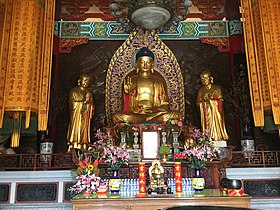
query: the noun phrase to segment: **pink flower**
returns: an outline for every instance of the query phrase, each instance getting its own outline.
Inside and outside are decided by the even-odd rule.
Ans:
[[[181,120],[178,122],[178,126],[181,127],[183,126],[183,124]]]
[[[112,162],[113,164],[116,163],[117,159],[115,156],[112,156]]]
[[[214,147],[214,145],[210,138],[205,134],[204,134],[197,129],[195,129],[195,130],[192,137],[193,137],[192,142],[190,140],[185,146],[185,150],[181,153],[184,154],[189,160],[189,164],[191,168],[200,168],[204,167],[205,163],[205,161],[210,161],[216,158],[216,151]]]

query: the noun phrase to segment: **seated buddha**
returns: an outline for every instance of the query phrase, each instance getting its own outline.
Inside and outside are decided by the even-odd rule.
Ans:
[[[154,160],[149,168],[149,175],[150,181],[149,188],[154,189],[157,187],[167,187],[167,186],[164,181],[163,177],[164,171],[163,167],[161,165],[159,160]]]
[[[144,47],[136,53],[136,75],[131,76],[127,76],[124,80],[123,85],[123,109],[121,113],[115,113],[113,116],[113,123],[122,122],[146,122],[150,121],[154,122],[163,121],[167,121],[170,119],[178,119],[181,117],[179,112],[170,110],[168,96],[167,94],[165,81],[160,77],[154,74],[154,61],[155,57],[153,53],[148,48]]]

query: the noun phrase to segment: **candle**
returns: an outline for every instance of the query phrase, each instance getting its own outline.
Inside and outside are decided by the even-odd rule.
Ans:
[[[175,162],[174,165],[175,182],[176,186],[176,193],[182,193],[182,173],[181,162]]]

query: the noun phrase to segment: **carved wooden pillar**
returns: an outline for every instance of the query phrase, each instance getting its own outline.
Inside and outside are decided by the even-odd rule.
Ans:
[[[239,11],[239,0],[227,0],[226,4],[225,5],[225,10],[226,16],[229,21],[229,33],[230,59],[231,73],[233,82],[234,100],[237,105],[239,101],[239,99],[238,94],[242,93],[238,93],[236,83],[237,82],[236,71],[235,67],[236,67],[238,61],[235,60],[235,55],[240,53],[244,53],[244,48],[242,30],[242,24],[240,19],[241,15]],[[240,145],[241,133],[240,110],[235,106],[234,105],[235,109],[234,111],[235,121],[235,131],[237,139],[232,139],[233,143],[237,146],[236,149],[239,149]]]

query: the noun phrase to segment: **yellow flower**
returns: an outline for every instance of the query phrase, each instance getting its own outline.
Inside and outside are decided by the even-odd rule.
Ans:
[[[91,164],[90,163],[87,167],[89,170],[93,170],[94,168],[95,167]]]

